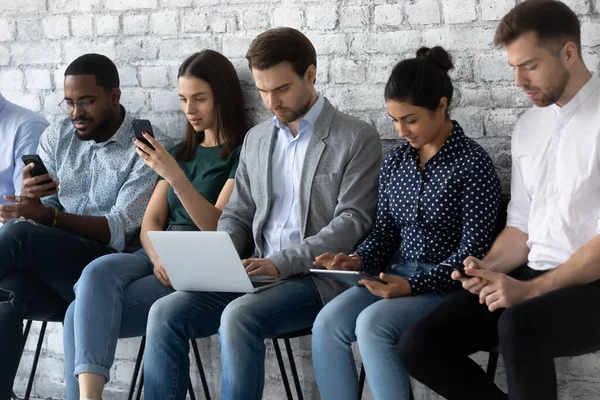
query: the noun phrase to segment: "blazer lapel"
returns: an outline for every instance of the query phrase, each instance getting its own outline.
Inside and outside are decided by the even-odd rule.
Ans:
[[[259,219],[258,228],[255,233],[255,246],[258,251],[258,256],[262,257],[263,247],[263,242],[262,231],[270,210],[272,202],[272,188],[271,184],[272,170],[272,154],[278,129],[275,125],[267,132],[260,138],[258,147],[259,151],[257,155],[258,159],[258,174],[257,178],[261,184],[264,196],[262,204],[258,205],[257,210],[258,215],[254,217]],[[267,150],[265,153],[263,149]]]
[[[324,140],[329,134],[329,130],[335,110],[326,98],[325,103],[322,111],[315,124],[313,134],[309,142],[304,161],[300,183],[300,197],[299,202],[300,210],[300,214],[303,218],[302,231],[302,236],[305,236],[312,185],[320,160],[327,146]]]

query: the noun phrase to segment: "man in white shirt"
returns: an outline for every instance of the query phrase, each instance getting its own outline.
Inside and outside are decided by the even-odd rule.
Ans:
[[[550,0],[529,0],[518,5],[504,17],[496,31],[495,43],[506,48],[509,62],[515,70],[515,85],[522,88],[535,105],[517,121],[512,138],[512,183],[507,225],[482,261],[469,256],[463,263],[470,278],[463,278],[458,271],[453,272],[453,278],[461,281],[466,292],[446,302],[412,327],[402,338],[400,345],[401,358],[411,375],[448,399],[503,399],[508,398],[468,355],[498,344],[505,362],[510,399],[557,399],[554,357],[582,355],[600,349],[600,141],[600,80],[587,69],[581,57],[579,20],[564,3]]]

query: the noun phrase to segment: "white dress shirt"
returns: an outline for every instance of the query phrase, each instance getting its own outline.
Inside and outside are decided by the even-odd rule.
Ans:
[[[569,103],[561,107],[553,105],[544,108],[534,107],[525,113],[516,124],[512,140],[512,162],[511,200],[508,211],[508,225],[528,234],[528,267],[538,270],[550,270],[564,262],[575,252],[600,232],[600,80],[594,75]]]
[[[322,111],[324,104],[324,97],[320,95],[317,100],[301,120],[298,125],[298,134],[295,138],[287,126],[274,117],[273,122],[278,129],[271,156],[271,178],[270,182],[273,201],[263,232],[265,243],[265,258],[278,251],[300,244],[302,240],[302,224],[303,220],[300,214],[299,199],[300,183],[304,161],[309,142],[312,136],[315,124]]]

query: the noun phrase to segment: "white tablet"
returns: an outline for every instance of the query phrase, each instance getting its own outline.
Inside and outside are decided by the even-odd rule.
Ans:
[[[349,285],[357,286],[359,285],[358,280],[364,279],[373,280],[382,283],[386,284],[388,283],[375,276],[369,275],[359,271],[328,270],[326,269],[310,269],[310,272],[318,276],[334,279],[340,281]]]

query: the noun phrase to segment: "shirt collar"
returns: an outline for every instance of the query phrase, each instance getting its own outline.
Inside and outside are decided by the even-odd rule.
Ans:
[[[457,148],[461,147],[465,142],[466,136],[462,128],[458,122],[454,120],[451,120],[454,126],[453,130],[444,143],[438,152],[434,155],[430,161],[434,159],[442,160],[448,155],[453,155]],[[417,161],[419,155],[417,150],[408,144],[407,151],[407,155],[411,156]]]
[[[119,143],[122,147],[127,148],[131,146],[132,140],[134,136],[132,124],[133,117],[127,112],[123,106],[121,106],[121,110],[124,115],[123,121],[118,130],[113,134],[111,138],[104,142],[99,143],[92,142],[100,147],[106,145],[107,143],[114,142]]]
[[[309,127],[313,129],[324,107],[325,101],[322,95],[318,94],[318,97],[316,101],[306,114],[300,119],[298,126],[298,136],[300,136],[301,132],[305,130],[305,127]],[[287,125],[278,120],[274,115],[273,120],[274,125],[280,130],[289,131]]]
[[[568,103],[561,107],[556,104],[552,105],[555,111],[558,116],[566,119],[583,103],[584,103],[589,96],[596,90],[600,87],[600,80],[594,75],[588,80],[588,81],[575,95]]]

